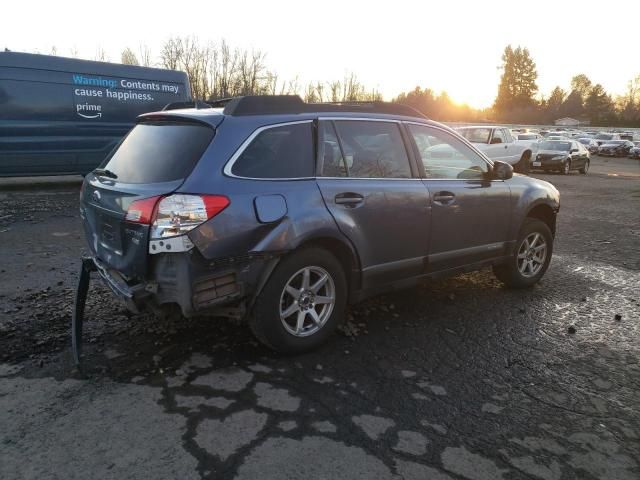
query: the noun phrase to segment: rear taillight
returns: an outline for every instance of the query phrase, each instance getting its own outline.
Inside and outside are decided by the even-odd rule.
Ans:
[[[228,197],[216,195],[204,195],[174,194],[160,199],[156,204],[151,225],[150,239],[163,239],[183,235],[223,211],[230,203]]]
[[[125,219],[130,222],[144,224],[151,224],[155,207],[158,201],[162,197],[157,196],[133,201],[127,210]]]

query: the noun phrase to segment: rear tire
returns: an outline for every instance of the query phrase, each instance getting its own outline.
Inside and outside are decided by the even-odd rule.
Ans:
[[[589,169],[590,163],[590,162],[588,159],[587,161],[581,169],[579,170],[580,174],[586,175]]]
[[[527,217],[521,227],[514,252],[507,262],[493,267],[493,271],[496,277],[508,287],[517,289],[530,287],[540,280],[548,268],[553,252],[553,237],[549,228],[545,223],[538,219]]]
[[[527,175],[530,170],[530,163],[531,153],[527,151],[528,152],[524,152],[521,158],[516,165],[514,169],[516,173],[519,173]]]
[[[568,175],[570,173],[571,169],[571,162],[570,160],[566,160],[563,164],[561,169],[561,173],[564,175]]]
[[[328,251],[318,248],[309,248],[294,252],[283,259],[273,272],[264,288],[257,298],[249,319],[249,324],[254,334],[262,343],[279,352],[290,354],[313,350],[325,342],[334,331],[342,319],[347,303],[347,283],[344,271],[339,261]]]

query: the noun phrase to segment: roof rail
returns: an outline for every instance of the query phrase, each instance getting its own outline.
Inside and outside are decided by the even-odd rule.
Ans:
[[[227,99],[223,99],[224,103],[223,114],[237,116],[279,114],[293,114],[323,112],[343,112],[378,113],[400,115],[414,117],[427,118],[424,114],[409,106],[401,104],[378,101],[327,102],[323,103],[306,103],[297,95],[258,95],[254,96],[244,96]]]
[[[224,107],[230,102],[239,97],[224,97],[226,98],[221,98],[207,101],[206,103],[208,103],[211,107],[216,108]]]
[[[168,104],[163,107],[162,111],[181,109],[194,108],[199,109],[210,108],[214,107],[210,103],[199,100],[191,101],[173,102]]]

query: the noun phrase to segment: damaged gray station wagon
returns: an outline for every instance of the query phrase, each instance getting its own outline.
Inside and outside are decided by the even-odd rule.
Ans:
[[[250,96],[231,99],[221,108],[170,109],[140,116],[137,124],[99,168],[86,177],[81,192],[80,211],[92,256],[84,259],[75,316],[81,320],[90,272],[94,270],[132,311],[178,312],[187,317],[204,314],[238,316],[247,319],[252,330],[263,343],[281,352],[302,352],[320,345],[337,327],[349,302],[356,302],[370,295],[415,285],[420,279],[453,274],[489,266],[507,287],[529,287],[541,279],[551,259],[560,194],[550,183],[515,174],[509,164],[491,161],[452,129],[429,120],[406,106],[383,103],[306,104],[297,96]]]

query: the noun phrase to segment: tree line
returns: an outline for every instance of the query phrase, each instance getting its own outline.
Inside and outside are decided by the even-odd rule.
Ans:
[[[514,48],[510,45],[505,48],[502,56],[501,77],[496,98],[492,107],[484,110],[475,110],[465,106],[451,105],[445,92],[436,97],[432,90],[417,87],[414,91],[400,94],[394,101],[410,105],[422,111],[432,118],[445,121],[467,121],[490,120],[508,123],[537,124],[552,124],[557,119],[568,117],[596,126],[615,126],[640,127],[640,75],[630,80],[625,93],[615,98],[607,92],[601,84],[595,84],[584,74],[577,74],[571,80],[568,92],[557,85],[547,98],[539,94],[537,82],[538,75],[536,65],[527,48],[518,47]]]
[[[236,96],[249,95],[300,94],[307,102],[319,102],[362,101],[382,100],[382,95],[374,89],[368,89],[353,72],[346,74],[343,79],[311,82],[303,85],[298,79],[281,79],[276,72],[270,69],[266,62],[266,55],[263,51],[232,48],[224,39],[219,43],[204,43],[194,36],[169,38],[162,46],[157,67],[185,71],[190,81],[193,98],[209,101]],[[132,49],[126,47],[121,56],[121,64],[140,65],[138,57]]]
[[[614,97],[607,92],[601,84],[595,84],[583,73],[571,77],[570,90],[566,91],[557,85],[548,97],[538,96],[537,75],[536,66],[527,48],[518,47],[514,49],[510,45],[505,48],[502,58],[502,74],[497,96],[493,106],[495,116],[504,121],[516,120],[528,123],[550,123],[561,117],[570,117],[596,125],[621,126],[640,126],[640,75],[630,80],[624,94]]]
[[[537,83],[538,74],[535,62],[527,48],[508,45],[502,53],[501,75],[496,98],[491,108],[477,109],[453,102],[445,90],[437,94],[433,89],[418,86],[408,92],[401,93],[391,101],[412,106],[435,120],[472,122],[489,121],[531,124],[552,124],[557,118],[570,117],[594,125],[640,127],[640,75],[630,80],[624,94],[616,97],[608,93],[601,84],[595,84],[584,74],[577,74],[571,80],[569,91],[556,85],[547,98],[540,94]],[[297,79],[283,79],[267,65],[265,51],[233,48],[224,40],[218,43],[202,42],[195,36],[171,37],[163,44],[158,57],[154,57],[149,47],[141,44],[137,53],[129,47],[122,50],[120,61],[124,64],[150,66],[185,71],[189,79],[194,99],[211,100],[243,95],[299,94],[308,102],[382,101],[380,91],[366,87],[354,73],[348,73],[341,79],[303,83]],[[95,54],[95,60],[109,61],[105,51],[100,47]],[[55,46],[50,53],[58,54]]]

